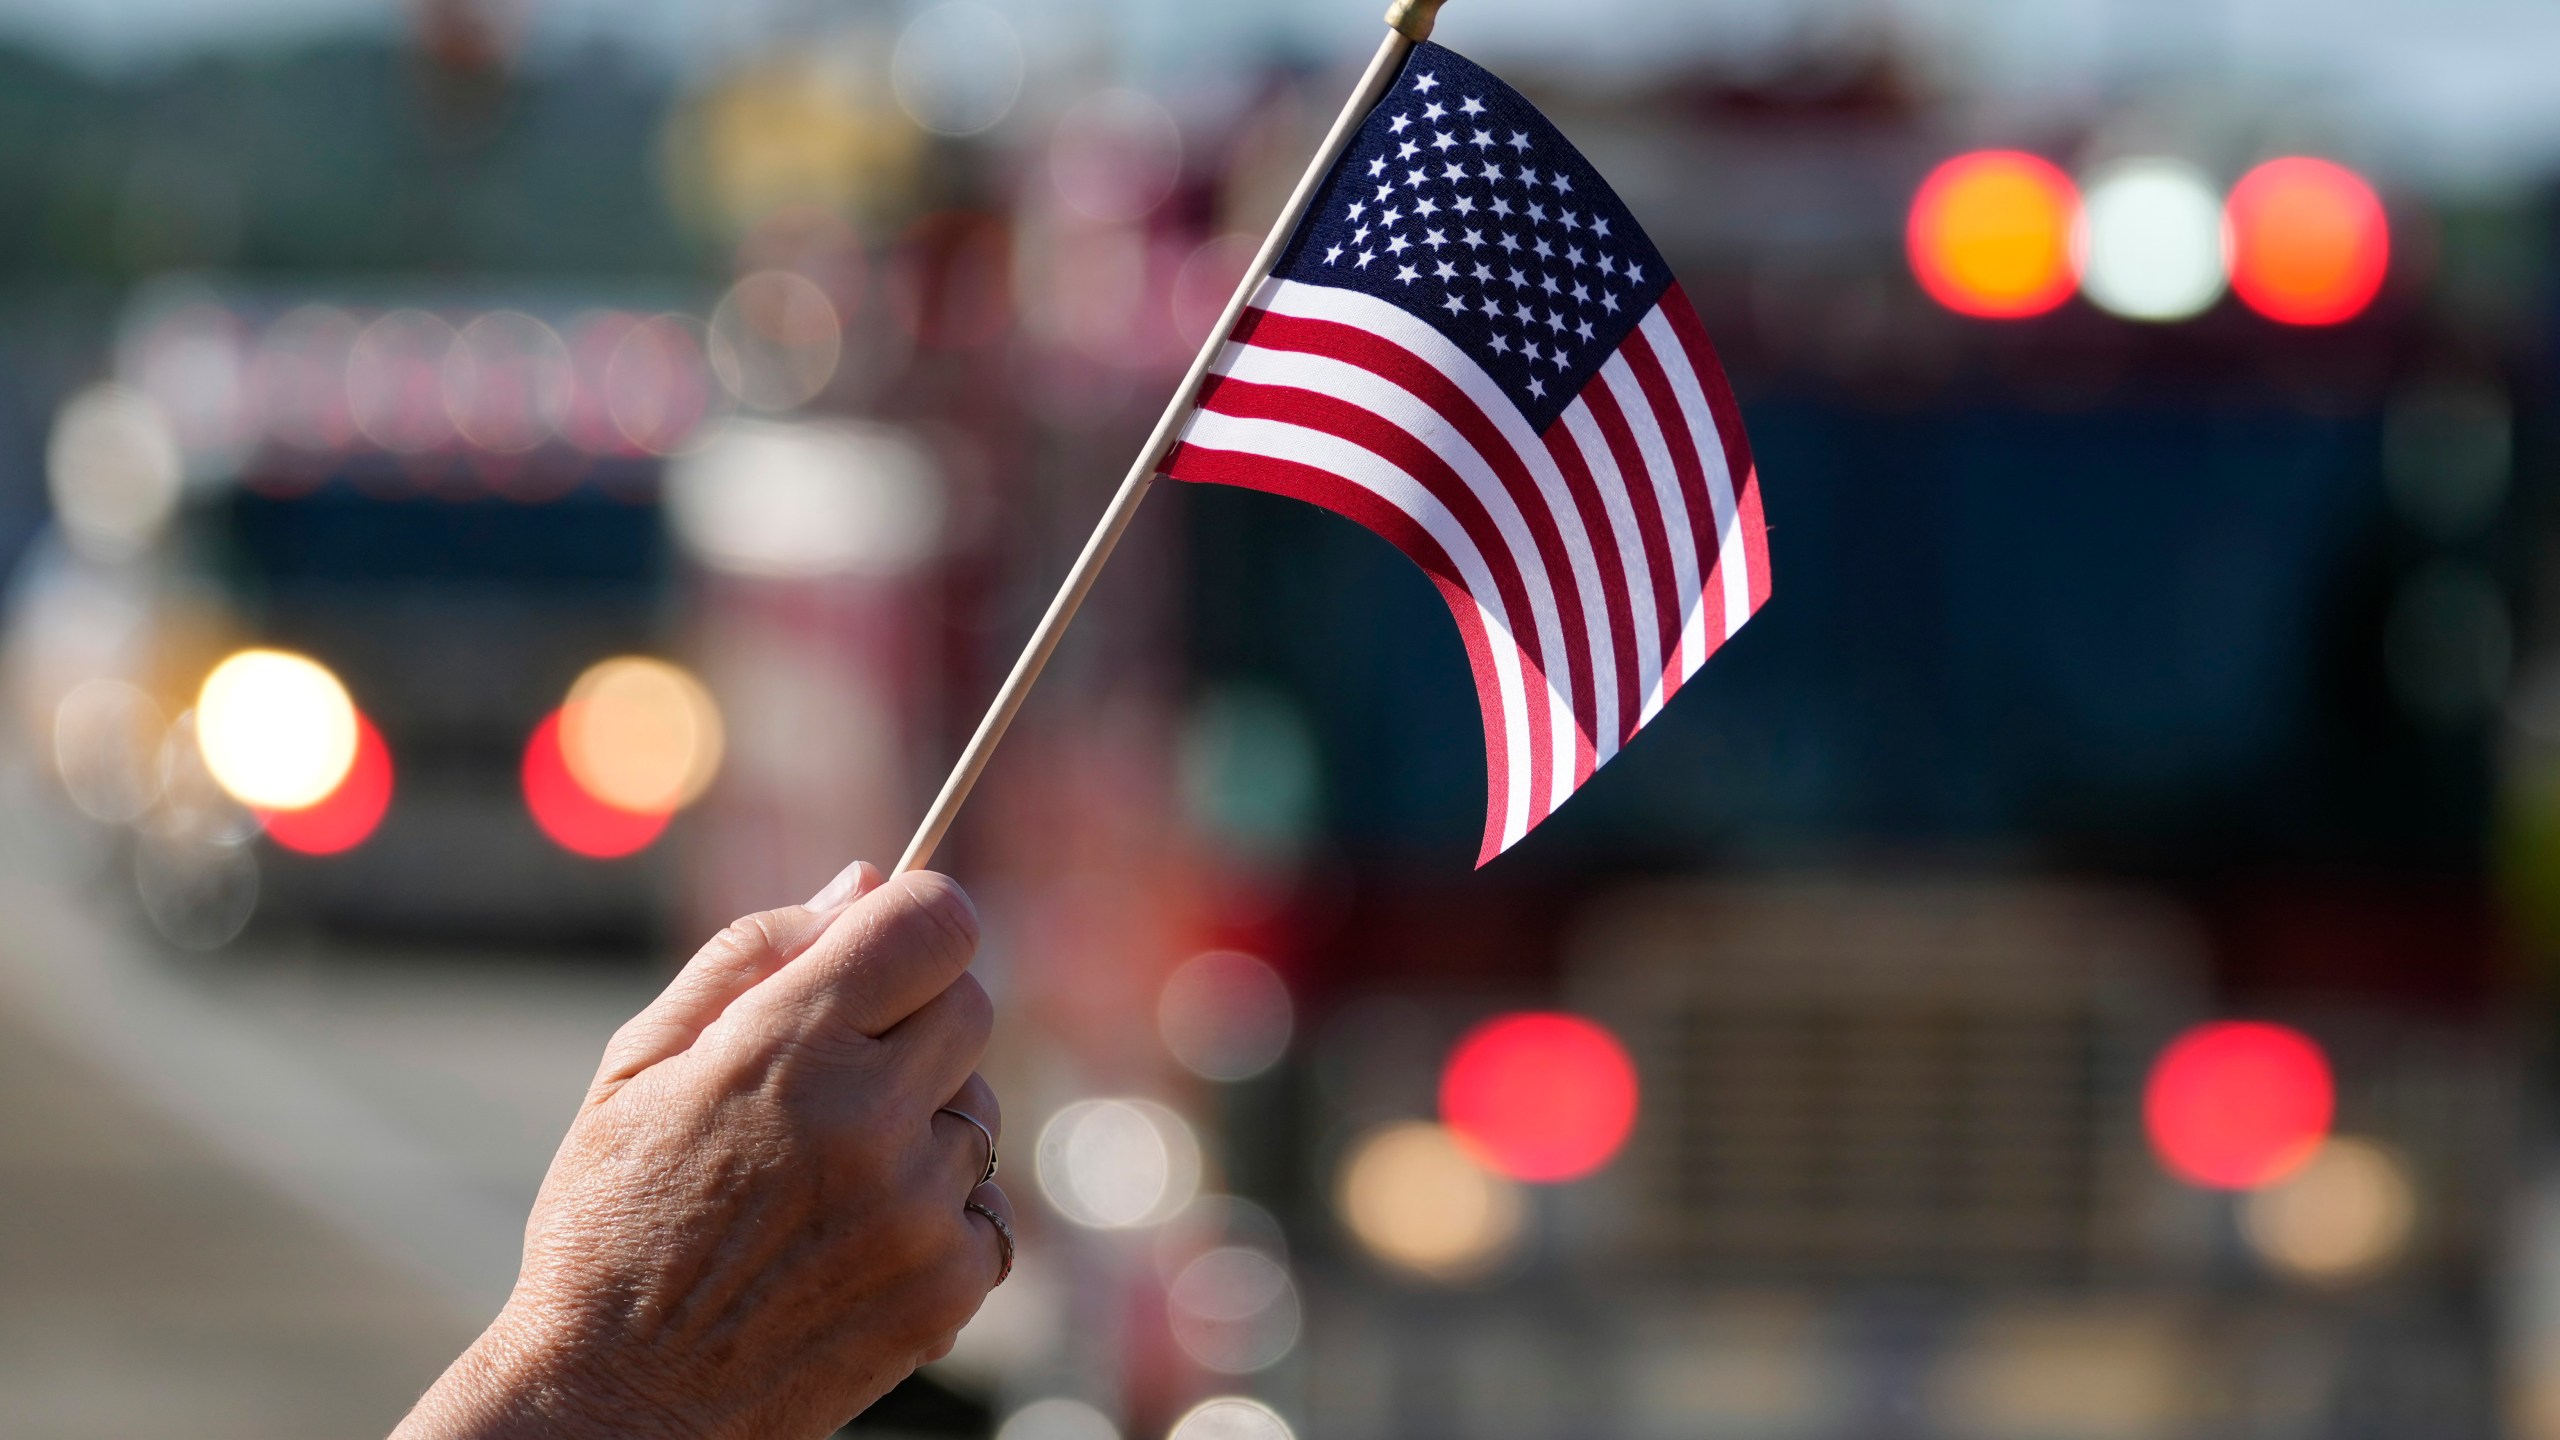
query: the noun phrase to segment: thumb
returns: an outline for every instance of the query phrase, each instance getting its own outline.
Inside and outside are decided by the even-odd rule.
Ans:
[[[807,903],[744,916],[725,927],[688,962],[658,997],[614,1034],[587,1099],[589,1105],[603,1102],[632,1077],[684,1051],[741,996],[808,949],[846,906],[881,883],[881,872],[866,861],[849,866]]]

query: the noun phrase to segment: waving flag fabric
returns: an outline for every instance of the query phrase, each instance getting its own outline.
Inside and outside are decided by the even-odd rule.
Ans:
[[[1519,841],[1619,750],[1769,597],[1769,570],[1757,478],[1731,392],[1695,312],[1651,242],[1593,168],[1523,97],[1452,51],[1420,44],[1333,172],[1225,347],[1163,473],[1298,497],[1347,516],[1395,544],[1439,585],[1466,643],[1482,711],[1489,789],[1481,864]]]

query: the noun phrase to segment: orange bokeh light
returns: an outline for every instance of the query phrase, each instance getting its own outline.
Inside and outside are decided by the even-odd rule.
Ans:
[[[359,711],[356,715],[357,742],[351,767],[333,790],[316,804],[295,810],[259,811],[268,838],[289,851],[316,856],[336,855],[359,846],[375,832],[386,813],[393,795],[394,775],[388,748],[372,722]]]
[[[545,717],[528,742],[521,768],[521,782],[527,809],[546,836],[570,852],[593,859],[612,859],[634,854],[652,844],[667,827],[671,812],[647,813],[621,809],[594,796],[581,786],[568,766],[561,745],[561,714],[556,710]]]
[[[2388,219],[2379,198],[2364,180],[2339,165],[2305,156],[2268,161],[2249,172],[2232,190],[2225,209],[2232,238],[2232,286],[2243,302],[2264,316],[2286,324],[2312,326],[2335,324],[2353,318],[2369,305],[2386,276],[2390,248]]]
[[[2329,1133],[2336,1099],[2328,1060],[2314,1041],[2294,1029],[2267,1023],[2217,1022],[2191,1028],[2171,1043],[2154,1063],[2145,1092],[2145,1121],[2156,1154],[2167,1169],[2188,1183],[2214,1189],[2253,1190],[2281,1180],[2310,1160]]]
[[[1518,1013],[1491,1019],[1459,1040],[1442,1073],[1440,1100],[1443,1120],[1484,1166],[1518,1181],[1557,1182],[1581,1178],[1604,1166],[1626,1142],[1637,1114],[1638,1080],[1632,1060],[1614,1034],[1588,1019],[1560,1013]]]
[[[1906,238],[1910,261],[1921,284],[1936,301],[1961,314],[1986,318],[2021,318],[2046,313],[2064,302],[2079,282],[2071,238],[2081,203],[2075,185],[2060,169],[2037,157],[2016,151],[1978,151],[1951,158],[1930,174],[1912,202]]]

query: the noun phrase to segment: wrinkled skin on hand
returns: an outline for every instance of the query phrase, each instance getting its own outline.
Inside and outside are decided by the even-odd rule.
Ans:
[[[859,865],[805,905],[742,918],[703,948],[657,1000],[618,1032],[545,1180],[529,1221],[521,1278],[503,1313],[418,1404],[394,1440],[502,1437],[825,1437],[951,1343],[998,1278],[1001,1250],[993,1225],[962,1207],[972,1197],[1012,1220],[999,1186],[977,1186],[987,1141],[973,1126],[934,1111],[947,1104],[999,1126],[995,1096],[974,1072],[992,1024],[988,997],[966,970],[976,946],[975,911],[954,883],[933,874],[881,878]]]

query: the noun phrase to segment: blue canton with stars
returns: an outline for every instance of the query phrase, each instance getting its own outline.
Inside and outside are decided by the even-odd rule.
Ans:
[[[1430,324],[1481,366],[1543,434],[1670,286],[1670,270],[1631,214],[1593,168],[1528,101],[1484,70],[1440,45],[1416,45],[1392,88],[1367,119],[1328,179],[1273,273],[1281,279],[1357,290],[1388,301]]]

